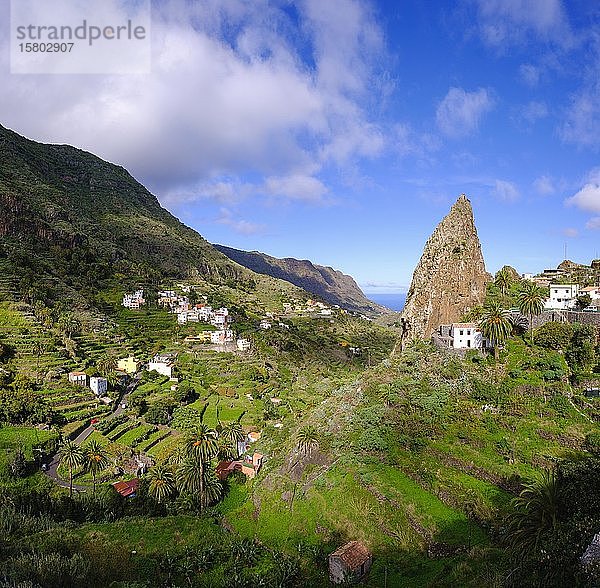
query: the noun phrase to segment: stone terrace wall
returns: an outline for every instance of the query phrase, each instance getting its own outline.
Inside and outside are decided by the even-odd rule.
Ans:
[[[549,310],[548,311],[544,311],[539,315],[533,317],[533,326],[536,328],[548,322],[563,322],[589,324],[600,328],[600,312],[583,312],[571,311]]]

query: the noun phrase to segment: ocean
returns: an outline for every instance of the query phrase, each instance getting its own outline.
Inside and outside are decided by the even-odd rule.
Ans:
[[[395,311],[400,311],[403,309],[406,299],[406,293],[366,293],[367,298],[368,298],[374,302]]]

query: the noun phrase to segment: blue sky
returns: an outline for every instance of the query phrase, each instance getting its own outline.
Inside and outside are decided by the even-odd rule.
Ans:
[[[307,258],[352,274],[366,291],[401,291],[407,287],[427,237],[461,192],[471,198],[488,271],[507,263],[526,273],[556,266],[565,256],[585,264],[600,254],[600,5],[582,0],[468,0],[453,2],[328,0],[276,1],[211,0],[199,1],[167,0],[152,3],[152,73],[136,75],[18,75],[9,73],[7,18],[0,30],[0,111],[2,124],[36,140],[74,144],[124,166],[159,197],[164,206],[211,241],[279,256]],[[117,19],[125,10],[120,0],[107,0]],[[8,0],[0,0],[1,12],[8,14]]]

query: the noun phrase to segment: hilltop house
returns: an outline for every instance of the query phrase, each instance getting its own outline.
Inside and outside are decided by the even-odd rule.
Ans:
[[[241,338],[237,340],[236,345],[238,350],[243,352],[247,351],[251,348],[251,344],[250,340]]]
[[[226,328],[228,321],[228,308],[221,308],[218,310],[213,312],[212,316],[210,320],[211,324],[216,327],[221,328]]]
[[[127,374],[133,374],[137,372],[139,366],[139,362],[132,356],[118,360],[117,365],[117,369],[126,373]]]
[[[221,329],[223,330],[211,331],[211,343],[217,345],[222,345],[226,343],[233,342],[234,338],[233,331],[228,329]]]
[[[339,548],[329,556],[329,573],[330,581],[335,584],[341,584],[349,581],[357,583],[367,574],[371,567],[372,563],[372,555],[365,545],[358,541],[352,541]]]
[[[234,471],[239,471],[245,475],[249,479],[253,479],[257,474],[262,466],[264,456],[258,452],[254,452],[251,456],[247,455],[242,459],[230,461],[221,461],[217,466],[216,473],[220,480],[224,480]]]
[[[575,307],[579,293],[579,286],[576,284],[550,284],[549,288],[550,292],[550,297],[545,301],[545,309],[566,310],[571,309]]]
[[[70,383],[79,386],[87,386],[87,375],[83,372],[78,371],[74,371],[69,373],[68,378]]]
[[[90,377],[90,389],[93,391],[95,395],[100,397],[105,396],[108,388],[108,382],[106,378],[102,377]]]
[[[449,325],[441,325],[438,329],[432,336],[433,343],[440,347],[454,349],[486,349],[492,347],[491,343],[484,337],[478,327],[475,323],[454,323]]]
[[[173,374],[175,355],[171,353],[157,354],[148,364],[148,371],[155,371],[160,374],[171,378]]]
[[[144,291],[140,289],[131,294],[126,293],[123,298],[122,305],[126,308],[133,310],[138,310],[141,306],[145,304]]]

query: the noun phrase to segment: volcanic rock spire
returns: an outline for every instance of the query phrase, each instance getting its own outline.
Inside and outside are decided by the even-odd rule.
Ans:
[[[486,291],[486,284],[491,280],[486,270],[470,201],[462,193],[448,214],[438,225],[426,243],[423,253],[415,269],[402,317],[408,324],[406,335],[408,339],[429,338],[438,325],[456,322],[472,308],[483,303]]]

